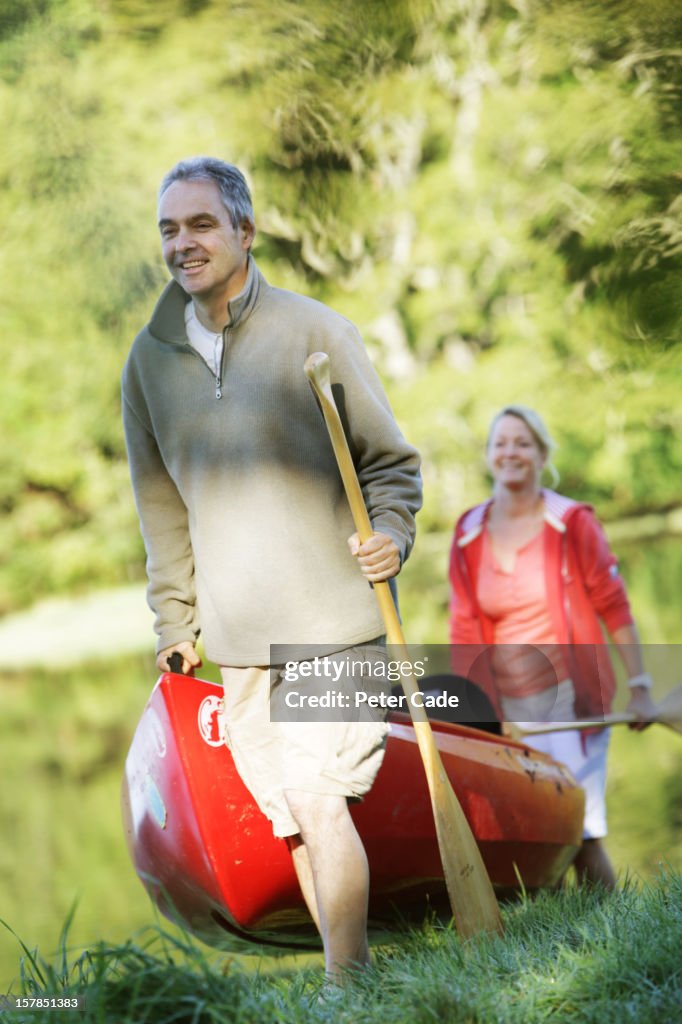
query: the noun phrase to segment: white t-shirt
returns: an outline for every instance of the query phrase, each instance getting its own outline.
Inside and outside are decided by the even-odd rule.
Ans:
[[[189,342],[201,356],[217,378],[220,374],[220,368],[222,360],[223,346],[223,336],[221,332],[215,333],[206,328],[199,320],[195,312],[193,302],[189,301],[185,306],[185,323]]]

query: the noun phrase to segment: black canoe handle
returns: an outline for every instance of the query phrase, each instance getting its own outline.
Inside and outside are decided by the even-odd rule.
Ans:
[[[177,651],[173,651],[167,659],[167,663],[170,671],[176,674],[183,674],[182,669],[184,659],[182,654]]]

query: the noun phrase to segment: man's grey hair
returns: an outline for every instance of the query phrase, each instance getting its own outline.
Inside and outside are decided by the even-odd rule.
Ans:
[[[205,157],[194,157],[177,163],[164,177],[159,188],[159,200],[175,181],[213,181],[219,189],[223,203],[229,214],[233,226],[236,231],[246,220],[255,227],[255,222],[251,194],[244,176],[238,168],[217,158]]]

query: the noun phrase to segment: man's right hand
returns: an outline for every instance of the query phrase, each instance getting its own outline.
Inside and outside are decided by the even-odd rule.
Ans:
[[[159,652],[156,663],[158,668],[161,672],[166,672],[170,670],[168,662],[168,659],[172,653],[177,652],[183,656],[182,673],[188,675],[193,675],[195,668],[201,666],[202,662],[191,642],[187,641],[178,643]]]

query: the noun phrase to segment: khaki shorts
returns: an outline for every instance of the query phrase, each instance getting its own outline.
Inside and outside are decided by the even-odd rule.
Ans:
[[[316,721],[271,721],[272,694],[281,686],[281,674],[267,666],[245,668],[221,667],[224,695],[225,738],[240,776],[264,814],[270,819],[275,836],[283,837],[298,834],[299,828],[290,811],[284,792],[289,789],[359,799],[369,791],[382,763],[388,730],[384,717],[374,714],[369,720],[357,721],[358,714],[346,716],[357,720],[342,721],[340,714],[321,715]],[[329,661],[352,656],[385,659],[385,651],[374,642],[329,655]]]

